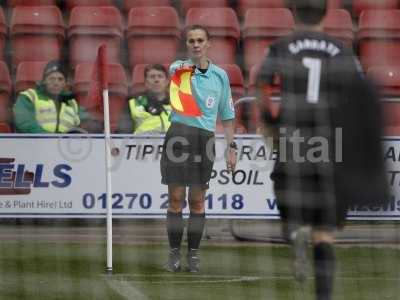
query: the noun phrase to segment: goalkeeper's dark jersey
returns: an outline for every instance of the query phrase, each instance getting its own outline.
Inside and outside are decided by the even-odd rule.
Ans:
[[[323,33],[317,32],[299,31],[290,36],[279,40],[271,46],[259,74],[258,83],[261,88],[265,84],[272,84],[276,75],[281,78],[281,102],[279,116],[273,117],[266,108],[264,112],[264,122],[275,127],[280,139],[279,146],[279,158],[271,178],[275,181],[275,190],[285,191],[285,198],[296,198],[296,202],[311,208],[318,206],[328,208],[336,207],[339,197],[345,205],[357,201],[373,202],[385,199],[385,180],[380,143],[381,125],[380,109],[375,88],[364,76],[361,68],[351,49],[346,48],[341,42]]]

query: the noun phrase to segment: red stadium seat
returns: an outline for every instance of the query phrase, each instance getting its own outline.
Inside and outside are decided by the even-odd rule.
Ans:
[[[211,38],[211,47],[208,54],[210,59],[217,64],[235,64],[236,57],[236,50],[240,35],[239,21],[238,20],[234,10],[230,8],[190,8],[186,16],[186,26],[196,24],[204,25],[209,31]]]
[[[9,7],[22,6],[44,6],[55,5],[57,4],[57,0],[8,0],[7,2]]]
[[[361,62],[366,71],[371,67],[386,65],[400,65],[400,10],[366,10],[361,13],[359,21],[359,25],[358,38],[359,42],[358,49]]]
[[[224,65],[219,66],[226,71],[229,78],[232,95],[234,103],[240,98],[244,96],[245,94],[244,81],[242,72],[239,66],[232,64],[228,64]],[[240,105],[239,107],[235,107],[236,119],[235,125],[235,129],[236,133],[245,133],[246,131],[242,118],[243,113]]]
[[[338,9],[343,7],[343,0],[328,0],[328,9]]]
[[[283,8],[276,8],[274,9],[251,9],[247,11],[244,23],[242,36],[243,40],[244,62],[245,70],[248,71],[252,66],[261,62],[264,58],[266,54],[266,50],[270,44],[278,38],[292,33],[294,26],[294,20],[290,10]]]
[[[383,98],[381,102],[383,111],[383,116],[385,131],[385,135],[400,135],[400,66],[379,66],[368,69],[367,75],[373,79],[377,83],[380,88],[380,91]]]
[[[392,127],[388,126],[390,127],[384,127],[384,135],[387,136],[396,136],[396,137],[400,136],[400,126]]]
[[[270,8],[286,8],[284,0],[238,0],[237,3],[237,12],[239,17],[242,18],[246,15],[246,13],[249,9]]]
[[[109,81],[108,83],[109,93],[110,115],[111,131],[115,132],[117,128],[119,119],[123,109],[126,105],[126,100],[128,93],[128,88],[126,75],[123,66],[119,64],[107,64]],[[89,102],[87,95],[92,77],[93,63],[83,63],[76,66],[75,71],[75,75],[73,89],[76,94],[78,102],[81,106],[93,111],[94,104]],[[101,110],[97,110],[93,113],[99,121],[103,121],[103,115]]]
[[[367,75],[372,78],[373,78],[380,88],[382,96],[387,97],[395,97],[400,98],[400,66],[378,66],[370,68],[367,72]],[[399,126],[400,124],[400,118],[399,120]]]
[[[12,132],[11,128],[9,124],[4,122],[0,122],[0,133],[10,133]]]
[[[381,101],[383,112],[383,120],[384,126],[385,128],[396,127],[400,127],[400,102],[397,98],[397,100],[385,100]]]
[[[65,7],[69,10],[71,10],[75,7],[80,6],[114,6],[114,1],[112,0],[65,0]]]
[[[121,44],[123,33],[122,17],[119,11],[116,7],[107,6],[101,7],[83,7],[78,6],[72,10],[68,29],[69,49],[69,56],[70,62],[73,68],[78,64],[84,62],[93,62],[96,58],[97,51],[100,45],[107,44],[107,59],[109,63],[120,63]]]
[[[18,6],[13,9],[10,28],[10,34],[12,49],[12,62],[15,67],[22,61],[44,61],[60,59],[65,36],[65,30],[62,15],[58,7],[54,6]]]
[[[0,61],[0,121],[5,122],[9,122],[11,119],[10,100],[12,88],[11,80],[9,71],[7,65],[2,61]]]
[[[355,17],[359,17],[362,11],[364,10],[389,9],[395,9],[399,7],[399,1],[397,0],[352,0],[352,8],[353,14]]]
[[[247,103],[245,103],[243,111],[243,118],[246,122],[249,133],[254,133],[258,132],[260,125],[261,120],[259,108],[257,101],[250,101]],[[249,74],[248,91],[248,96],[252,97],[256,97],[256,82],[259,71],[261,67],[261,63],[251,67]],[[279,101],[281,89],[280,88],[280,78],[275,77],[271,89],[273,99],[272,104],[272,113],[275,114],[279,111]]]
[[[7,37],[7,33],[8,31],[6,22],[3,10],[0,6],[0,60],[4,60],[5,46],[6,41]]]
[[[229,7],[229,0],[181,0],[179,1],[180,5],[180,9],[181,15],[185,16],[190,8],[214,8]]]
[[[245,92],[244,87],[244,81],[242,72],[239,66],[234,64],[225,64],[219,66],[226,71],[229,78],[232,94],[232,95],[235,100],[239,98],[244,96]]]
[[[350,13],[346,10],[342,9],[329,9],[327,14],[323,22],[324,31],[330,35],[342,41],[347,46],[352,48],[354,36],[353,31],[353,26],[351,17]]]
[[[171,7],[138,7],[131,9],[129,13],[127,35],[129,51],[129,61],[131,68],[138,64],[161,63],[171,63],[175,58],[179,47],[180,33],[180,26],[177,11]]]
[[[132,8],[139,7],[160,7],[171,6],[171,0],[124,0],[123,3],[123,8],[125,12],[129,12]]]
[[[42,79],[43,70],[47,63],[48,62],[21,62],[17,68],[15,84],[15,92],[18,93],[27,89],[35,87],[36,83]]]
[[[132,69],[132,73],[131,80],[132,78],[130,95],[134,95],[142,93],[145,91],[144,78],[144,70],[147,65],[148,64],[138,64]]]

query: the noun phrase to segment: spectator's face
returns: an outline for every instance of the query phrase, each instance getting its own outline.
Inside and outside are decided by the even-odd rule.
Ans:
[[[197,60],[203,58],[207,57],[207,52],[210,46],[210,44],[206,34],[203,30],[199,29],[195,29],[187,32],[186,41],[189,56],[193,59]]]
[[[61,72],[52,72],[45,78],[43,82],[45,86],[48,93],[52,95],[59,95],[64,89],[66,85],[66,80],[64,76]]]
[[[145,84],[146,90],[156,94],[161,94],[166,93],[169,82],[167,77],[165,73],[161,71],[154,69],[150,69],[147,73],[145,80]]]

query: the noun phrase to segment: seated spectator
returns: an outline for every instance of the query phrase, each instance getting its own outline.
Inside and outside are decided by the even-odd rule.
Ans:
[[[92,120],[88,112],[80,108],[72,93],[67,90],[66,71],[63,66],[59,61],[51,61],[46,66],[43,72],[42,80],[33,88],[27,89],[19,94],[13,109],[16,131],[22,133],[70,133],[81,132],[89,127],[99,127],[97,126],[81,126],[83,123],[92,124],[97,122]]]
[[[127,109],[125,110],[119,123],[118,133],[132,133],[137,134],[160,133],[165,133],[170,125],[169,117],[171,110],[169,102],[169,90],[168,92],[169,80],[168,73],[165,67],[160,64],[153,64],[146,66],[144,73],[146,92],[129,100]]]

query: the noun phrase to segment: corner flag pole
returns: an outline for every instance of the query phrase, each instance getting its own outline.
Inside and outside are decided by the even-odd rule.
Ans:
[[[107,222],[107,260],[106,273],[111,274],[113,269],[112,258],[112,192],[111,169],[111,147],[110,128],[109,105],[109,99],[108,88],[103,89],[104,114],[104,118],[105,142],[105,148],[106,170],[106,184]]]
[[[98,49],[98,55],[95,68],[97,69],[97,78],[100,82],[100,86],[102,93],[104,118],[105,150],[106,184],[106,194],[107,212],[106,216],[107,232],[107,259],[106,274],[112,274],[113,267],[112,258],[112,191],[111,168],[111,148],[110,125],[109,102],[108,79],[106,57],[106,45],[104,44]]]

